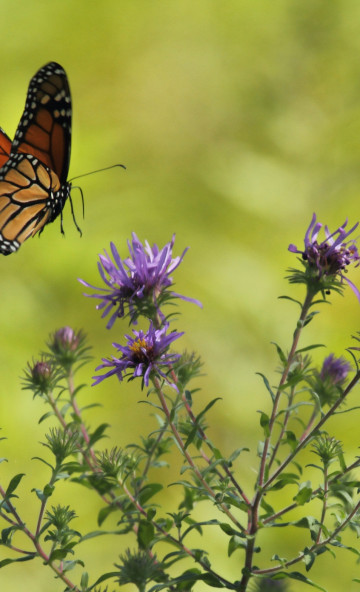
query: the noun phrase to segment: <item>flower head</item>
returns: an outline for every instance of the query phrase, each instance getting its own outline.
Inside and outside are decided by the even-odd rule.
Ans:
[[[54,332],[53,341],[53,346],[56,351],[59,352],[66,350],[69,351],[75,351],[80,343],[81,338],[81,334],[75,332],[70,326],[66,326]]]
[[[351,365],[343,357],[337,358],[331,353],[324,361],[320,372],[315,372],[314,375],[310,381],[312,389],[318,397],[321,405],[330,405],[334,404],[343,392],[342,388],[346,380],[351,369]]]
[[[321,379],[329,382],[334,385],[338,384],[340,385],[344,383],[346,379],[351,368],[350,363],[343,358],[335,358],[334,354],[330,354],[324,361],[320,374]]]
[[[145,590],[145,585],[150,581],[164,581],[165,576],[162,563],[158,561],[156,555],[151,555],[147,550],[140,550],[132,552],[128,548],[120,558],[121,564],[114,564],[119,570],[119,584],[122,585],[132,583],[140,590]]]
[[[24,380],[23,388],[33,391],[34,395],[45,396],[53,390],[58,380],[58,369],[52,364],[51,360],[43,357],[37,361],[32,363],[28,363],[27,367],[24,372],[23,382]]]
[[[317,436],[312,446],[313,450],[312,451],[320,457],[324,466],[327,467],[333,462],[337,459],[342,452],[341,442],[332,437],[330,437],[325,433]]]
[[[304,250],[298,250],[294,244],[289,244],[289,251],[301,254],[310,272],[306,279],[306,284],[311,279],[318,282],[318,289],[323,290],[335,289],[339,290],[338,282],[346,281],[350,285],[360,302],[360,292],[352,282],[345,276],[348,266],[353,263],[357,266],[360,264],[360,256],[357,249],[355,239],[346,240],[357,228],[359,223],[356,223],[350,230],[346,231],[347,221],[335,231],[331,234],[327,226],[324,227],[325,239],[321,242],[318,241],[318,236],[323,225],[316,221],[316,216],[314,213],[304,239]],[[293,276],[292,281],[300,281],[299,276]]]
[[[66,326],[59,329],[52,334],[48,343],[48,346],[54,358],[59,365],[66,370],[69,370],[76,363],[89,358],[86,354],[90,348],[85,345],[86,335],[81,331],[74,331],[70,326]]]
[[[172,251],[174,245],[175,237],[160,250],[155,243],[151,248],[146,240],[144,246],[133,232],[132,242],[128,241],[130,256],[122,260],[114,244],[110,244],[113,261],[107,252],[99,256],[98,269],[106,288],[98,288],[80,279],[78,280],[84,285],[98,291],[94,294],[84,294],[88,297],[101,299],[96,309],[103,310],[102,317],[106,317],[111,312],[110,318],[107,324],[107,328],[111,328],[118,317],[124,317],[127,306],[132,322],[136,322],[137,315],[144,313],[148,318],[152,318],[152,312],[158,313],[161,304],[171,296],[193,302],[201,306],[199,301],[168,291],[173,282],[171,274],[181,263],[188,249],[185,249],[181,256],[173,258]]]
[[[133,330],[134,337],[126,334],[127,342],[126,347],[116,343],[112,344],[121,354],[120,358],[114,356],[110,359],[102,359],[103,363],[96,368],[96,370],[109,369],[104,375],[94,377],[94,384],[97,384],[106,378],[115,374],[121,382],[125,375],[131,374],[131,378],[142,377],[146,386],[148,386],[150,377],[152,373],[157,373],[167,379],[163,369],[170,368],[175,360],[179,358],[181,354],[168,353],[168,349],[171,343],[184,334],[182,333],[172,332],[167,335],[168,324],[166,324],[160,329],[155,329],[152,322],[147,332]],[[176,385],[168,383],[176,389]]]

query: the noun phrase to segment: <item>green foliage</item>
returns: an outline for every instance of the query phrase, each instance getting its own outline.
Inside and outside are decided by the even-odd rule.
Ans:
[[[243,452],[249,450],[242,445],[226,453],[209,438],[209,421],[214,417],[220,397],[200,401],[198,388],[192,388],[192,381],[199,378],[201,360],[195,353],[178,355],[168,351],[173,339],[160,347],[169,327],[163,322],[173,316],[161,314],[156,305],[169,305],[176,295],[166,290],[167,297],[157,299],[156,289],[151,295],[151,312],[152,342],[146,341],[145,332],[136,333],[137,338],[121,349],[122,359],[103,360],[103,370],[118,362],[134,381],[140,378],[140,389],[149,386],[145,403],[150,411],[149,433],[123,447],[104,448],[110,425],[104,421],[92,427],[84,421],[91,406],[79,407],[79,396],[84,394],[85,385],[76,385],[76,373],[88,360],[89,348],[84,334],[65,327],[52,334],[46,351],[25,370],[24,388],[40,397],[49,410],[40,417],[42,423],[50,419],[57,422],[45,435],[44,456],[34,457],[47,469],[48,479],[44,486],[34,488],[35,529],[31,530],[22,519],[15,503],[20,497],[24,473],[15,474],[6,488],[0,487],[0,517],[4,522],[0,544],[22,557],[2,559],[0,567],[19,561],[40,559],[71,592],[101,591],[100,585],[110,579],[116,589],[131,583],[141,592],[157,592],[164,589],[182,592],[196,589],[197,585],[246,592],[254,587],[260,590],[287,590],[286,583],[297,582],[324,591],[306,575],[326,552],[335,556],[335,550],[343,549],[359,557],[359,551],[342,540],[347,528],[360,535],[358,480],[350,474],[360,465],[359,458],[348,461],[343,445],[325,430],[360,378],[360,371],[349,381],[350,366],[344,359],[327,356],[320,371],[311,356],[318,344],[298,348],[300,335],[316,313],[310,311],[316,294],[326,289],[313,272],[301,271],[307,290],[288,352],[275,344],[279,363],[279,383],[273,386],[265,375],[260,374],[265,390],[270,396],[267,409],[259,412],[262,437],[258,445],[259,464],[252,490],[242,485]],[[132,536],[134,548],[123,553],[112,571],[107,569],[92,583],[87,572],[77,575],[84,563],[78,553],[82,543],[110,534],[117,537]],[[98,528],[82,534],[72,526],[77,516],[67,503],[48,507],[50,498],[59,493],[59,482],[81,485],[100,499],[102,505],[97,516]],[[296,554],[288,557],[271,552],[261,543],[261,532],[266,528],[304,531],[305,540]],[[208,537],[217,537],[228,559],[235,554],[243,569],[235,581],[214,561],[207,547]],[[167,468],[177,462],[179,478],[173,483],[167,477]],[[158,250],[154,249],[148,271],[155,269]],[[27,537],[31,549],[25,551],[20,545],[21,537]],[[174,495],[169,500],[170,510],[166,509],[164,494],[169,491]],[[308,463],[308,454],[317,456],[316,463]],[[302,564],[303,571],[291,571],[296,564]],[[142,272],[147,259],[140,259]],[[331,396],[324,397],[323,386]],[[294,283],[301,281],[294,272]]]

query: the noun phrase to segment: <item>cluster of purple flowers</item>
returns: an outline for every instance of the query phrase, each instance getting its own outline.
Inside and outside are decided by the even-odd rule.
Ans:
[[[133,331],[134,336],[126,335],[127,342],[125,346],[113,343],[120,355],[103,360],[96,370],[107,370],[104,374],[94,377],[94,385],[109,377],[115,374],[121,381],[125,375],[131,378],[142,377],[145,385],[149,386],[149,378],[156,374],[161,376],[176,389],[176,385],[168,380],[167,376],[173,364],[181,355],[168,352],[170,345],[184,333],[169,330],[169,323],[161,309],[162,304],[177,298],[201,305],[199,301],[168,290],[174,284],[171,275],[181,263],[188,249],[185,249],[181,256],[173,257],[173,249],[175,237],[161,249],[155,244],[151,247],[147,241],[143,245],[133,232],[132,241],[128,241],[129,257],[123,260],[112,242],[110,246],[112,257],[106,252],[99,256],[98,269],[105,286],[98,288],[82,280],[78,280],[85,286],[96,290],[95,294],[84,295],[101,300],[96,308],[102,311],[102,318],[111,315],[106,327],[110,329],[118,318],[129,316],[132,323],[136,325],[138,313],[146,311],[149,324],[148,331]]]
[[[180,354],[169,353],[169,346],[183,334],[170,330],[170,325],[162,310],[165,304],[174,299],[179,298],[201,305],[199,301],[178,294],[170,290],[173,284],[171,275],[183,261],[187,248],[179,257],[173,257],[174,237],[160,250],[155,243],[152,247],[146,240],[144,245],[133,232],[132,241],[128,241],[129,257],[122,259],[114,244],[110,244],[111,256],[106,251],[99,256],[98,269],[105,287],[96,287],[83,280],[78,280],[88,288],[94,289],[96,293],[84,295],[101,300],[96,308],[102,311],[102,317],[109,317],[106,328],[111,329],[117,319],[128,316],[133,325],[137,323],[137,318],[142,315],[148,319],[149,327],[146,331],[133,331],[133,335],[126,335],[127,341],[125,345],[113,343],[119,355],[103,360],[96,370],[105,370],[105,373],[94,377],[94,385],[115,374],[121,381],[126,375],[131,378],[142,377],[145,385],[149,386],[149,379],[155,375],[163,377],[172,387],[177,388],[167,377]],[[350,264],[360,265],[360,257],[354,239],[347,240],[359,224],[354,225],[350,230],[346,230],[347,221],[335,231],[331,233],[326,225],[324,228],[325,238],[321,243],[318,238],[323,225],[317,221],[315,213],[304,237],[304,250],[299,250],[293,243],[289,247],[290,252],[302,254],[302,259],[310,274],[304,276],[306,282],[324,279],[334,282],[335,290],[344,280],[349,284],[360,301],[360,292],[345,275]],[[340,369],[347,375],[348,367],[330,357],[322,370],[328,374]],[[317,284],[317,290],[324,289],[322,284]],[[68,338],[65,333],[62,340]]]

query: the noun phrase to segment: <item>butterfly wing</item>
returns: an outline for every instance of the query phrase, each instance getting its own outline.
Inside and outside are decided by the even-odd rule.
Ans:
[[[11,141],[10,139],[1,127],[0,128],[0,167],[2,167],[9,158],[11,149]]]
[[[11,155],[7,162],[0,170],[0,253],[7,255],[16,251],[26,239],[41,231],[46,223],[51,222],[62,209],[67,197],[60,186],[57,175],[33,156],[19,153],[20,154]],[[49,187],[53,187],[54,193],[49,197]]]
[[[12,143],[0,127],[0,253],[8,255],[16,251],[26,239],[41,231],[47,223],[51,222],[61,213],[70,191],[70,185],[67,181],[70,156],[71,136],[71,97],[66,73],[60,65],[54,62],[50,62],[39,70],[31,80],[29,85],[24,112],[21,118]]]
[[[68,80],[64,69],[55,62],[50,62],[38,70],[30,82],[28,90],[24,112],[20,120],[11,149],[11,153],[26,153],[36,157],[57,175],[62,185],[66,183],[69,168],[71,141],[71,97]]]

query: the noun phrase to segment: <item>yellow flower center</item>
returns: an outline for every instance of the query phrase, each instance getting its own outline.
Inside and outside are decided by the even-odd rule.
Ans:
[[[138,338],[138,339],[133,342],[133,343],[129,348],[136,356],[141,357],[143,354],[143,350],[146,349],[146,342],[144,338]]]

